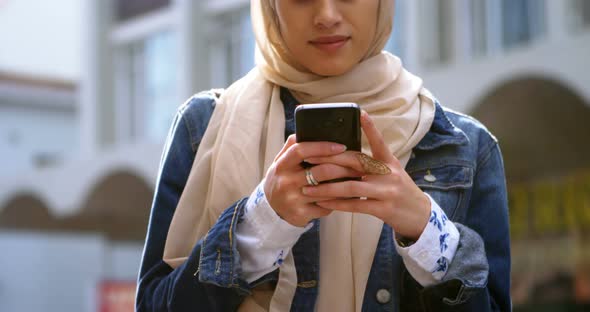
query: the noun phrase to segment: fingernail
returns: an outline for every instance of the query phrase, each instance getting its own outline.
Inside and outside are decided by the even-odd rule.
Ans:
[[[302,192],[304,195],[308,195],[308,189],[310,188],[306,187],[304,187],[302,188]]]
[[[333,144],[331,148],[333,152],[342,152],[346,151],[347,148],[346,145],[338,144]]]

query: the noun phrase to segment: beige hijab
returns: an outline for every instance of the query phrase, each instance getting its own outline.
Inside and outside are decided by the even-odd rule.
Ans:
[[[280,97],[280,86],[288,87],[299,101],[306,103],[333,102],[356,102],[372,117],[394,155],[405,165],[412,149],[428,131],[434,118],[435,105],[430,95],[422,86],[422,81],[405,70],[397,57],[381,51],[392,30],[393,0],[380,0],[377,24],[377,32],[370,49],[362,61],[348,73],[333,77],[322,77],[306,71],[294,62],[280,35],[274,8],[274,0],[251,0],[251,15],[258,48],[256,68],[228,88],[219,99],[194,161],[187,183],[179,201],[169,230],[163,260],[175,269],[185,261],[198,240],[203,238],[222,212],[238,199],[249,195],[260,182],[284,143],[284,112]],[[336,212],[320,220],[320,274],[318,303],[316,307],[318,311],[360,311],[369,273],[383,224],[381,220],[367,215]],[[298,284],[293,256],[289,253],[280,269],[278,284],[274,290],[266,293],[256,291],[242,303],[241,311],[288,311]],[[371,153],[364,139],[363,152]]]

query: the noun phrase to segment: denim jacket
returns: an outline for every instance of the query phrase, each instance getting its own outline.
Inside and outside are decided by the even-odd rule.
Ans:
[[[510,311],[510,250],[507,197],[503,161],[497,140],[476,119],[447,109],[436,103],[435,117],[430,130],[414,148],[406,169],[417,185],[434,199],[456,225],[461,236],[456,253],[441,283],[424,288],[413,279],[406,269],[394,246],[392,228],[384,223],[365,292],[362,311]],[[162,157],[139,276],[136,303],[136,311],[235,311],[251,288],[261,283],[277,281],[278,271],[272,272],[251,284],[242,279],[239,252],[232,237],[236,227],[242,220],[246,198],[239,199],[224,211],[207,235],[195,245],[187,261],[174,270],[162,260],[167,233],[178,201],[186,183],[197,150],[215,106],[215,93],[204,92],[194,96],[180,107],[168,136]],[[291,311],[313,311],[318,293],[319,273],[319,223],[316,219],[312,228],[303,234],[292,250],[295,259],[298,285],[291,307]],[[298,102],[284,88],[281,93],[286,117],[285,137],[294,132],[294,109]]]

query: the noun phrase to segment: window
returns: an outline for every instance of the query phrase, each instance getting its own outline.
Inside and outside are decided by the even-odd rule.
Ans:
[[[407,3],[408,0],[396,0],[395,3],[395,7],[394,24],[393,28],[392,33],[384,49],[399,57],[403,60],[405,56],[406,38],[405,34],[406,34],[407,17],[406,13]]]
[[[529,42],[543,34],[545,31],[545,0],[502,0],[503,44],[506,48]]]
[[[146,96],[143,102],[143,107],[145,110],[146,124],[144,129],[147,135],[150,139],[157,140],[165,137],[172,121],[176,109],[179,105],[176,89],[177,82],[176,77],[177,72],[176,65],[176,38],[173,32],[166,32],[155,35],[144,42],[145,51],[143,64],[145,67],[145,72],[144,91]]]
[[[508,48],[528,43],[543,35],[546,31],[546,5],[545,0],[473,0],[468,3],[470,4],[471,44],[472,55],[479,56],[493,54]]]
[[[497,0],[473,0],[469,2],[469,7],[471,31],[471,55],[476,57],[488,55],[496,53],[503,49],[502,38],[502,3]]]
[[[580,10],[582,17],[584,27],[585,26],[589,26],[590,24],[590,2],[589,2],[585,0],[578,0],[580,7],[581,5],[581,10]]]
[[[575,28],[582,28],[590,26],[590,1],[586,0],[577,0],[573,3],[574,19],[574,24]]]
[[[487,54],[489,44],[488,43],[488,37],[487,33],[490,28],[488,25],[490,19],[487,15],[488,11],[487,6],[487,0],[472,0],[470,3],[470,11],[472,35],[471,41],[472,49],[472,54],[477,56]]]
[[[419,47],[421,62],[426,65],[434,65],[449,62],[452,58],[452,49],[453,45],[452,36],[452,29],[453,25],[452,20],[452,1],[446,0],[421,0],[419,4],[419,11],[423,14],[420,18],[419,31],[420,49]]]
[[[250,71],[255,65],[254,59],[255,47],[255,40],[251,24],[249,7],[245,7],[234,11],[223,13],[214,19],[218,22],[213,26],[215,30],[208,39],[210,60],[211,84],[214,87],[226,87],[236,80]]]
[[[131,141],[144,140],[155,142],[159,142],[164,139],[180,100],[177,95],[177,65],[176,61],[177,49],[177,37],[173,31],[168,30],[155,33],[140,41],[131,43],[125,46],[120,50],[116,59],[116,72],[115,91],[117,107],[117,127],[119,135],[122,139]]]
[[[124,21],[138,16],[150,12],[155,11],[162,8],[170,5],[170,0],[117,0],[115,4],[116,14],[117,21]]]

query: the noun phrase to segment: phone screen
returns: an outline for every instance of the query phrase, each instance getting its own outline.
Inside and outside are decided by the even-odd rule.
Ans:
[[[297,107],[295,113],[296,135],[297,142],[311,142],[323,141],[339,143],[347,146],[347,150],[357,151],[361,151],[360,109],[356,103],[330,103],[328,104],[305,104]],[[335,182],[354,179],[358,180],[358,178],[346,178],[327,181],[324,183]],[[303,168],[308,168],[313,165],[302,161]]]
[[[295,112],[296,132],[297,142],[316,141],[324,141],[333,142],[346,145],[348,150],[352,150],[361,151],[360,109],[356,103],[330,103],[328,104],[306,104],[298,106]]]

